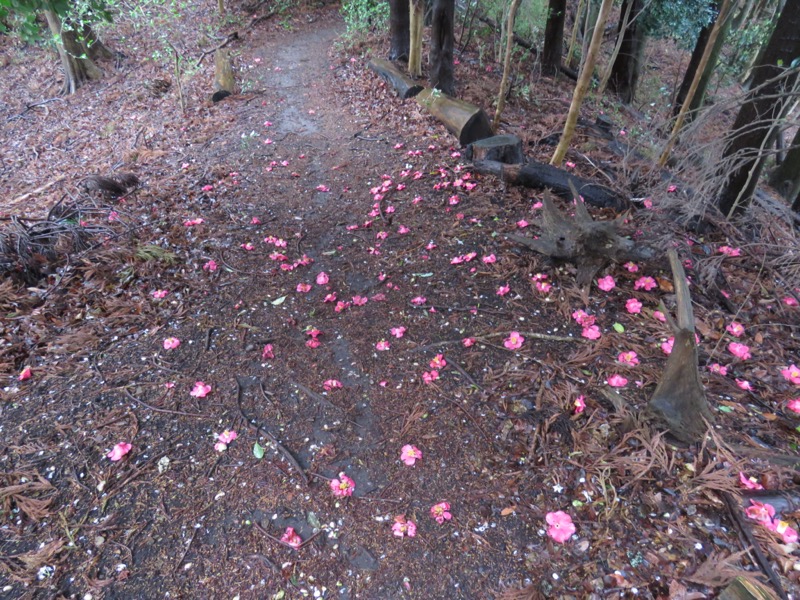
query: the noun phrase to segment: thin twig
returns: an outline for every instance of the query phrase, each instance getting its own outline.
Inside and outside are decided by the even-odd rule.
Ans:
[[[212,418],[207,415],[196,413],[191,413],[182,411],[159,408],[146,403],[134,396],[128,391],[127,387],[123,387],[122,390],[126,395],[126,396],[145,407],[156,412],[199,418]]]

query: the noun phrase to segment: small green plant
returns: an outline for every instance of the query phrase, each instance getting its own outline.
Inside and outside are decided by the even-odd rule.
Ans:
[[[376,0],[343,0],[341,8],[341,13],[345,21],[348,34],[354,35],[375,29],[382,29],[386,27],[388,23],[389,13],[389,7],[388,2],[380,2]]]
[[[174,264],[177,260],[177,255],[170,251],[164,249],[159,246],[150,244],[146,244],[138,247],[135,253],[136,258],[142,261],[147,262],[155,261],[170,265]]]

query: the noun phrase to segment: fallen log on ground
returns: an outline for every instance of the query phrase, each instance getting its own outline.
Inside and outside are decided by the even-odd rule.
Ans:
[[[451,97],[438,91],[425,88],[416,97],[417,102],[441,122],[451,133],[457,137],[461,146],[465,146],[473,142],[493,136],[490,119],[483,109],[462,100]]]
[[[384,79],[397,93],[402,99],[406,99],[414,97],[424,89],[424,86],[414,82],[412,79],[398,69],[392,62],[386,60],[375,58],[368,63],[368,67]]]
[[[465,155],[468,160],[475,161],[483,161],[488,160],[497,161],[506,164],[519,164],[524,162],[524,158],[521,139],[517,136],[513,135],[497,135],[477,141],[469,145],[466,150]]]
[[[628,201],[612,190],[604,186],[587,181],[563,170],[548,164],[531,161],[525,164],[510,165],[495,161],[486,160],[474,162],[474,170],[478,173],[494,175],[509,183],[535,189],[550,189],[557,195],[568,200],[572,199],[570,184],[574,185],[578,192],[588,204],[598,207],[607,208],[613,208],[619,211],[628,208]]]

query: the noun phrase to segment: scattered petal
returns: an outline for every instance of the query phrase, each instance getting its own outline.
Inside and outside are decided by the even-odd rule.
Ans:
[[[585,398],[582,394],[581,396],[577,397],[573,403],[574,407],[573,414],[580,414],[584,412],[586,407]]]
[[[753,477],[748,477],[742,472],[740,472],[739,475],[740,482],[744,488],[752,490],[760,490],[764,489],[762,485]]]
[[[316,278],[316,283],[319,285],[324,285],[328,284],[329,280],[329,278],[327,274],[323,271],[318,274]]]
[[[32,368],[29,366],[25,366],[21,371],[19,374],[18,379],[20,381],[24,381],[31,378],[32,376]]]
[[[192,397],[202,398],[206,396],[211,392],[212,386],[205,383],[201,381],[197,381],[189,395],[194,396]]]
[[[406,536],[409,537],[415,537],[416,533],[416,524],[410,520],[406,520],[405,515],[399,515],[395,517],[395,522],[392,527],[393,535],[401,538]]]
[[[168,337],[163,342],[163,347],[167,350],[171,350],[177,348],[181,343],[179,339],[174,337]]]
[[[646,276],[640,278],[635,282],[634,287],[636,290],[643,289],[649,291],[657,287],[657,283],[653,277]]]
[[[608,378],[607,382],[609,386],[614,387],[623,387],[627,385],[628,381],[627,379],[618,374],[615,374]]]
[[[623,352],[618,355],[618,361],[622,364],[633,367],[640,364],[636,351],[626,351],[628,352]]]
[[[124,442],[120,442],[115,445],[111,451],[107,453],[106,457],[110,459],[111,461],[116,462],[122,459],[125,455],[129,453],[132,448],[131,444]]]
[[[586,338],[592,340],[599,339],[602,335],[600,331],[599,326],[595,325],[591,325],[584,328],[582,331],[581,335]]]
[[[293,527],[290,526],[286,528],[284,533],[280,539],[280,541],[293,548],[296,549],[300,548],[303,542],[302,538],[296,533]]]
[[[733,321],[726,327],[726,331],[735,337],[739,337],[744,334],[745,330],[743,325],[739,322]]]
[[[262,360],[267,360],[275,358],[273,346],[272,344],[266,344],[262,351]]]
[[[413,466],[417,460],[421,460],[423,456],[422,451],[417,447],[413,445],[407,444],[402,447],[401,452],[400,459],[405,465],[409,466]]]
[[[735,356],[743,360],[747,360],[752,357],[749,351],[749,347],[747,345],[734,342],[731,342],[728,346],[728,351]]]
[[[781,370],[781,373],[785,379],[792,383],[796,385],[800,385],[800,367],[794,364],[790,364],[787,368]]]

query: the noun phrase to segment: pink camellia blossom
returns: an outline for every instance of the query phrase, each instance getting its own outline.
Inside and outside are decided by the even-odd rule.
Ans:
[[[200,218],[194,218],[196,219],[192,219],[184,221],[184,226],[189,227],[190,227],[204,223],[204,219]]]
[[[782,536],[783,544],[792,544],[798,542],[798,532],[785,521],[779,520],[774,520],[772,524],[772,528],[768,527]]]
[[[626,301],[626,310],[631,314],[637,314],[641,313],[642,305],[640,301],[635,298],[631,298]]]
[[[726,327],[726,331],[735,337],[739,337],[744,334],[745,330],[743,325],[739,322],[733,321]]]
[[[570,161],[565,161],[565,167],[568,169],[574,169],[576,165],[574,162]]]
[[[337,298],[337,296],[335,292],[326,295],[323,301],[325,303],[331,303],[336,302]]]
[[[369,298],[356,295],[352,297],[352,302],[354,306],[361,306],[365,305],[368,301],[368,299]]]
[[[214,447],[215,451],[219,452],[223,452],[227,450],[228,445],[223,442],[219,441],[217,441],[214,445]]]
[[[201,381],[197,381],[194,386],[190,393],[191,396],[199,398],[202,398],[208,395],[212,391],[212,386],[205,383]]]
[[[646,198],[643,202],[643,206],[647,209],[652,209],[653,205],[652,199],[648,198]]]
[[[717,363],[713,363],[708,366],[709,372],[717,374],[724,376],[728,375],[727,374],[727,367]]]
[[[250,223],[256,225],[261,224],[261,221],[259,217],[253,216]]]
[[[627,379],[618,374],[614,374],[608,378],[607,382],[609,386],[614,387],[623,387],[627,385],[628,381]]]
[[[796,385],[800,385],[800,367],[794,364],[790,364],[787,368],[781,370],[781,373],[785,379],[792,383]]]
[[[217,263],[212,259],[212,260],[207,261],[203,266],[203,270],[205,271],[212,272],[216,271],[218,267]]]
[[[339,381],[335,379],[330,379],[323,382],[323,388],[327,391],[332,391],[333,389],[342,388],[343,384]]]
[[[636,351],[626,351],[628,352],[623,352],[618,355],[618,361],[622,364],[633,367],[640,363]]]
[[[120,442],[115,445],[110,452],[108,452],[106,456],[110,461],[116,462],[122,459],[125,455],[129,453],[132,448],[131,444],[124,442]]]
[[[411,300],[411,303],[417,306],[420,306],[426,303],[426,298],[423,296],[417,296]]]
[[[761,523],[770,523],[775,514],[775,509],[771,504],[763,503],[753,499],[750,499],[751,505],[745,509],[747,517]]]
[[[432,370],[429,372],[424,372],[422,375],[423,382],[427,385],[431,384],[435,381],[439,379],[439,372],[436,370]]]
[[[750,353],[748,345],[732,342],[728,346],[729,352],[735,356],[743,360],[747,360],[752,357]]]
[[[392,527],[392,532],[395,537],[415,537],[417,528],[413,520],[406,520],[405,515],[395,516],[395,521]]]
[[[297,534],[293,527],[290,526],[286,528],[284,533],[280,539],[280,541],[289,546],[295,549],[300,548],[303,542],[302,538]]]
[[[509,333],[509,337],[504,340],[504,345],[507,349],[512,350],[519,349],[522,345],[524,341],[524,337],[517,332],[513,331]]]
[[[496,258],[495,254],[489,254],[491,255],[484,256],[482,257],[482,261],[486,264],[491,264],[495,263],[497,259]]]
[[[518,228],[524,228],[528,226],[530,224],[524,219],[522,219],[518,221],[517,220],[516,224]]]
[[[790,410],[796,413],[800,414],[800,397],[796,398],[788,401],[786,407]]]
[[[653,277],[645,276],[641,277],[635,282],[634,287],[636,290],[643,289],[649,291],[657,287],[657,283]]]
[[[601,331],[597,325],[591,325],[582,329],[581,335],[586,338],[592,340],[599,339],[602,335]]]
[[[639,268],[639,266],[635,263],[629,261],[622,266],[627,270],[632,273],[638,272]]]
[[[762,485],[753,477],[748,477],[742,472],[740,472],[739,475],[740,482],[743,487],[747,489],[754,490],[760,490],[764,489]]]
[[[164,290],[163,289],[159,290],[155,290],[151,293],[154,298],[157,299],[162,299],[166,297],[169,293],[168,290]]]
[[[308,348],[313,349],[314,349],[318,348],[321,344],[320,340],[316,338],[311,338],[305,342],[305,344]]]
[[[399,339],[403,337],[405,333],[406,329],[404,326],[397,326],[399,327],[394,327],[390,329],[390,333],[394,336]]]
[[[386,351],[390,349],[390,344],[389,342],[385,340],[380,340],[376,345],[376,350],[381,351]]]
[[[660,311],[654,311],[653,313],[653,317],[657,320],[661,322],[666,322],[666,318],[664,314]]]
[[[217,440],[225,444],[229,444],[236,439],[237,439],[238,435],[235,430],[225,430],[221,433],[217,435]]]
[[[32,368],[29,366],[25,366],[20,372],[18,376],[18,380],[20,381],[24,381],[30,379],[32,376]]]
[[[736,385],[741,389],[747,391],[751,391],[753,390],[752,386],[749,381],[745,380],[735,379]]]
[[[262,354],[262,360],[267,360],[275,358],[273,344],[267,344],[263,347]]]
[[[506,285],[503,285],[498,288],[496,292],[497,295],[503,296],[509,293],[510,291],[510,286]]]
[[[329,192],[330,190],[331,189],[327,186],[323,184],[317,185],[315,189],[320,192]]]
[[[604,291],[608,292],[616,287],[616,283],[614,279],[610,274],[604,277],[597,280],[597,284],[600,289]]]
[[[330,483],[330,488],[335,497],[351,497],[355,489],[355,484],[354,480],[347,476],[344,472],[340,472],[338,478],[334,478]]]
[[[240,247],[246,251],[252,251],[256,248],[255,247],[252,243],[248,242],[240,245]]]
[[[442,354],[438,354],[430,361],[429,366],[433,369],[440,369],[444,368],[447,364],[446,360]]]
[[[423,456],[422,451],[417,447],[413,445],[407,444],[401,448],[400,460],[406,465],[409,466],[413,466],[417,460],[421,460]]]
[[[732,257],[737,257],[741,255],[741,248],[733,248],[725,245],[718,247],[718,252],[727,256]]]
[[[576,532],[576,528],[572,521],[571,517],[563,511],[548,512],[546,516],[546,521],[549,526],[546,533],[555,541],[562,544],[569,540],[572,535]]]
[[[177,348],[181,343],[179,339],[174,337],[169,337],[163,340],[163,345],[164,349],[169,350]]]
[[[552,289],[552,285],[549,283],[545,281],[539,281],[535,282],[535,284],[536,290],[542,293],[548,293]]]
[[[324,285],[328,284],[329,280],[328,274],[323,271],[316,276],[316,283],[319,285]]]
[[[411,230],[407,227],[401,224],[398,228],[398,234],[403,235],[408,234]]]
[[[296,289],[297,292],[302,293],[306,293],[310,291],[311,289],[311,285],[307,283],[298,283]]]
[[[797,299],[791,296],[786,296],[788,297],[784,297],[782,301],[786,305],[791,307],[798,306],[798,303]]]
[[[574,407],[573,414],[580,414],[584,412],[586,407],[585,401],[585,397],[582,395],[578,396],[573,403]]]
[[[595,317],[586,313],[583,309],[579,309],[572,313],[573,318],[581,327],[588,327],[592,326],[595,322]]]
[[[443,524],[447,520],[451,520],[453,515],[449,512],[450,510],[450,504],[447,502],[441,502],[434,505],[430,508],[430,514],[433,519],[439,524]]]
[[[476,338],[472,337],[467,337],[462,339],[462,343],[464,347],[468,348],[472,346],[476,343]]]
[[[342,312],[347,309],[351,306],[351,303],[349,302],[342,301],[338,301],[334,309],[336,313]]]
[[[665,354],[670,355],[673,350],[675,340],[674,336],[662,343],[660,347]]]

